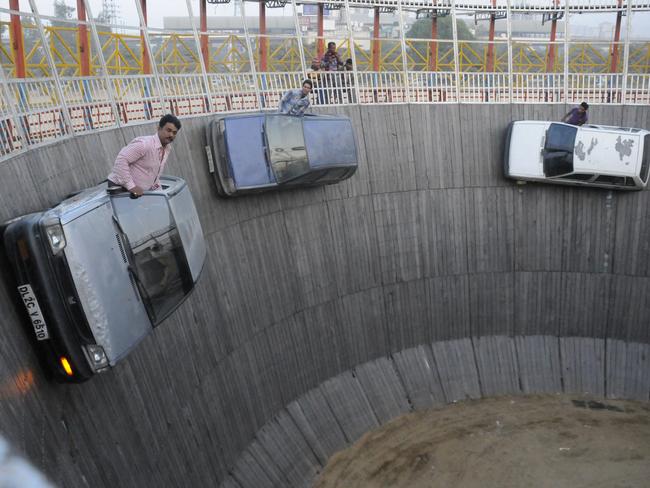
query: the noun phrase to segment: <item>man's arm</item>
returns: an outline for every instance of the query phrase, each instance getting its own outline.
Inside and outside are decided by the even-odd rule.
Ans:
[[[288,113],[289,110],[288,103],[291,97],[291,90],[288,90],[283,96],[280,101],[278,109],[280,113]]]
[[[114,182],[120,184],[128,190],[131,191],[138,188],[133,179],[130,169],[130,165],[133,164],[145,155],[145,144],[142,140],[134,139],[133,141],[123,148],[118,154],[115,161],[112,172],[115,179]]]
[[[567,122],[574,114],[578,109],[577,108],[573,108],[562,118],[562,122]]]

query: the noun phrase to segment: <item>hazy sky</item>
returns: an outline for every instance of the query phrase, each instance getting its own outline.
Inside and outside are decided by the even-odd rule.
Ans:
[[[189,14],[184,0],[147,0],[147,14],[150,27],[163,28],[163,16],[185,16]],[[617,16],[611,12],[606,13],[586,13],[578,15],[571,15],[570,20],[572,26],[596,27],[603,22],[614,24]],[[138,20],[136,0],[112,0],[118,7],[121,18],[126,25],[137,26]],[[642,36],[650,39],[650,12],[635,12],[632,17],[632,32],[634,37]],[[235,4],[232,2],[225,5],[208,5],[208,16],[235,14]],[[35,0],[39,12],[44,15],[53,15],[53,8],[54,0]],[[284,9],[267,9],[267,15],[291,15],[292,11],[290,2]],[[245,2],[246,15],[253,16],[258,16],[258,2]],[[90,7],[94,16],[97,16],[102,9],[102,0],[89,0]],[[199,0],[191,0],[191,5],[194,15],[199,16]],[[21,11],[30,11],[28,0],[20,0]],[[67,5],[76,8],[76,0],[64,0]],[[8,8],[9,0],[0,0],[0,6]],[[477,2],[489,2],[492,0],[473,0]],[[625,16],[622,23],[625,30]],[[536,0],[541,3],[549,0]],[[303,7],[298,6],[299,11]]]

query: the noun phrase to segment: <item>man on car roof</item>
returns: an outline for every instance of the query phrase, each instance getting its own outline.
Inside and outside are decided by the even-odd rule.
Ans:
[[[134,139],[118,153],[112,170],[108,177],[108,186],[121,186],[130,192],[133,196],[138,197],[142,195],[144,191],[157,189],[159,185],[159,179],[171,150],[171,145],[181,127],[181,123],[178,118],[171,114],[167,114],[160,119],[157,133],[149,136],[138,137]]]

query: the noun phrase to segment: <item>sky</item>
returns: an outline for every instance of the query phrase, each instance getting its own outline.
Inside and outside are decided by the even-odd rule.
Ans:
[[[188,16],[185,0],[147,0],[147,12],[149,26],[153,28],[163,28],[163,17],[168,16]],[[598,14],[588,13],[577,15],[571,15],[571,26],[597,27],[600,23],[607,22],[613,24],[615,20],[615,14],[611,12]],[[634,12],[632,19],[632,37],[650,39],[650,12]],[[122,20],[129,26],[138,26],[138,18],[136,0],[112,0],[118,6]],[[235,2],[225,5],[208,5],[208,15],[235,15]],[[52,15],[54,0],[34,0],[41,15]],[[292,11],[290,2],[284,9],[267,9],[267,15],[291,15]],[[247,16],[258,16],[258,4],[254,2],[246,2],[245,7]],[[93,15],[97,16],[102,9],[102,0],[89,0],[90,8]],[[199,16],[199,0],[191,0],[190,2],[194,15]],[[20,0],[21,11],[30,11],[28,0]],[[76,0],[62,0],[69,6],[76,8]],[[0,0],[0,7],[8,8],[9,0]],[[478,2],[491,0],[474,0]],[[545,0],[529,0],[540,2]]]

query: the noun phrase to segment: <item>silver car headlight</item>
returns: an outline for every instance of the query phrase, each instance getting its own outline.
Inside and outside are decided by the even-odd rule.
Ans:
[[[103,348],[101,346],[93,344],[85,345],[85,351],[89,362],[91,366],[95,371],[99,372],[105,370],[108,366],[108,359]]]
[[[48,243],[53,254],[55,255],[59,253],[64,249],[66,245],[66,241],[64,233],[61,225],[57,218],[50,221],[45,222],[45,230],[47,237]]]

